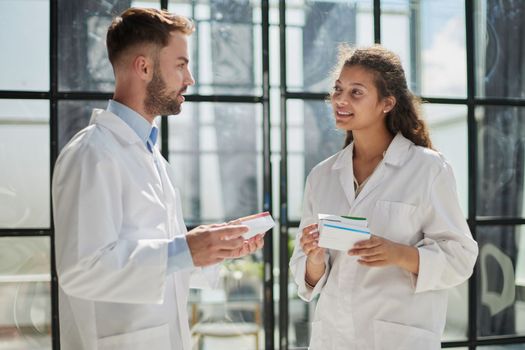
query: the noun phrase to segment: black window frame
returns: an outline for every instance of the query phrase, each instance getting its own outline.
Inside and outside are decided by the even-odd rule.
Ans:
[[[262,123],[263,141],[263,210],[272,212],[274,200],[278,209],[279,227],[265,237],[263,290],[265,348],[285,350],[289,348],[288,339],[288,281],[288,233],[290,228],[297,228],[300,222],[288,220],[287,155],[287,101],[295,99],[317,101],[325,100],[327,93],[292,92],[288,90],[286,79],[286,0],[279,0],[279,47],[270,47],[269,32],[271,25],[269,21],[270,0],[261,0],[262,21],[260,25],[262,34],[261,60],[262,64],[262,93],[258,95],[187,95],[187,101],[198,102],[250,103],[262,105],[263,117]],[[476,96],[475,55],[475,0],[464,0],[465,14],[467,77],[467,98],[439,98],[420,96],[424,101],[434,104],[451,104],[467,106],[468,166],[468,216],[467,221],[474,237],[478,226],[497,225],[525,225],[525,218],[517,217],[477,217],[478,165],[477,126],[475,116],[475,108],[481,106],[494,106],[525,107],[525,99],[509,98],[485,98]],[[60,101],[77,100],[106,100],[112,97],[112,93],[82,92],[65,92],[60,90],[58,84],[58,0],[49,0],[50,12],[50,83],[48,91],[0,91],[0,99],[39,100],[49,100],[50,124],[50,170],[52,178],[53,168],[59,152],[58,139],[58,105]],[[280,162],[279,184],[279,198],[273,198],[272,189],[272,178],[270,122],[270,67],[270,53],[274,50],[278,50],[280,55],[280,100],[271,102],[280,104]],[[442,348],[465,347],[472,350],[480,346],[510,344],[525,344],[525,336],[497,336],[480,338],[477,334],[477,304],[478,292],[477,279],[479,266],[475,265],[474,277],[469,280],[468,305],[468,338],[463,341],[442,342]],[[58,306],[58,285],[55,267],[55,257],[53,221],[51,212],[50,228],[18,229],[0,228],[0,237],[49,237],[50,241],[52,330],[52,349],[60,349]],[[280,271],[279,280],[278,323],[279,341],[274,346],[274,337],[276,330],[276,323],[274,310],[275,302],[273,290],[274,281],[273,272],[274,265],[277,258]],[[374,42],[381,43],[381,0],[373,0]],[[161,118],[162,134],[161,152],[168,160],[169,154],[168,120],[165,116]],[[273,255],[274,233],[280,248],[278,257]],[[168,9],[169,0],[159,0],[160,8]]]

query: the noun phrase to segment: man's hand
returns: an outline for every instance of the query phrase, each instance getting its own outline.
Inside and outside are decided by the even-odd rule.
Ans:
[[[257,250],[263,247],[264,243],[264,237],[265,233],[261,233],[243,242],[243,246],[237,250],[232,252],[232,255],[228,258],[239,258],[251,254]],[[242,222],[238,219],[228,222],[228,225],[242,225]]]
[[[264,246],[264,234],[259,234],[243,242],[243,246],[237,250],[232,252],[232,256],[229,257],[231,258],[237,258],[245,256],[253,253]]]
[[[224,224],[202,225],[188,232],[186,236],[188,246],[195,266],[205,266],[214,264],[222,261],[227,258],[231,258],[245,255],[252,250],[253,243],[247,243],[248,247],[245,247],[245,241],[241,236],[248,231],[248,227],[243,225]]]

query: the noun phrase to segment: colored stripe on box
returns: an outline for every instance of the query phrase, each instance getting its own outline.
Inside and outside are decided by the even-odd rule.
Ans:
[[[326,224],[323,226],[327,227],[340,229],[349,231],[361,233],[366,234],[370,234],[370,232],[361,230],[344,227],[334,225]]]

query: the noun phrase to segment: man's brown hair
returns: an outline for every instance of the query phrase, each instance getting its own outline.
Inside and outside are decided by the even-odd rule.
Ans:
[[[176,15],[164,10],[137,8],[130,8],[114,19],[108,29],[106,43],[109,59],[112,65],[118,60],[122,53],[134,46],[145,44],[152,44],[160,48],[167,46],[171,32],[176,31],[189,35],[194,31],[194,25],[192,21],[184,16]]]

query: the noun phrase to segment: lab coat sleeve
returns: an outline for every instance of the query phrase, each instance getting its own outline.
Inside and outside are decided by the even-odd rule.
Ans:
[[[131,303],[161,303],[164,297],[169,239],[143,239],[139,237],[163,237],[157,231],[162,229],[153,227],[150,232],[137,232],[137,238],[124,239],[120,235],[123,225],[123,184],[122,179],[124,170],[119,167],[116,160],[99,148],[88,145],[79,145],[74,151],[68,152],[58,159],[53,180],[53,198],[55,225],[55,235],[57,254],[57,269],[60,285],[66,294],[82,299],[110,302]]]
[[[472,273],[478,252],[478,245],[473,239],[457,199],[455,179],[449,163],[443,162],[439,172],[432,183],[423,216],[423,229],[424,238],[415,245],[419,251],[419,272],[416,278],[414,274],[415,293],[449,288],[460,284],[469,278]]]
[[[306,268],[306,263],[307,257],[300,245],[300,240],[302,233],[304,227],[318,221],[316,215],[313,210],[313,196],[309,179],[307,179],[304,193],[303,208],[303,213],[298,232],[295,239],[295,247],[289,264],[291,272],[298,287],[298,294],[301,299],[308,302],[315,298],[321,291],[325,284],[330,271],[329,258],[329,254],[325,254],[325,272],[313,289],[307,286],[305,282]]]

